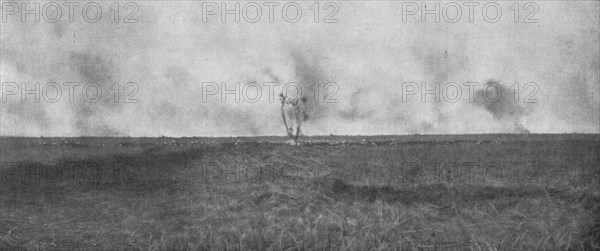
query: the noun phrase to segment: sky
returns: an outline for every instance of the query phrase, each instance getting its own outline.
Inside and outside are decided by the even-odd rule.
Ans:
[[[159,1],[126,3],[101,2],[91,7],[82,2],[76,7],[33,1],[25,3],[30,12],[36,12],[34,4],[39,3],[39,21],[35,22],[36,14],[21,15],[21,2],[3,2],[0,38],[1,81],[0,136],[172,136],[238,136],[285,135],[278,94],[284,92],[291,97],[306,97],[304,107],[308,118],[302,125],[302,135],[474,134],[485,133],[600,133],[600,19],[600,1],[559,1],[523,3],[503,2],[484,8],[486,1],[470,7],[463,2],[403,2],[381,1],[325,2],[223,2]],[[422,9],[434,10],[422,19]],[[236,23],[235,4],[240,18]],[[61,17],[55,14],[60,7]]]

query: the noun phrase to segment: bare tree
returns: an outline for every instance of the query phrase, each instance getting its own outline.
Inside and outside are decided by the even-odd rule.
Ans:
[[[283,121],[288,137],[296,143],[298,143],[298,138],[300,134],[301,130],[302,122],[309,120],[305,109],[305,104],[307,100],[305,97],[297,98],[292,98],[288,97],[282,93],[280,93],[281,108],[281,112]],[[295,126],[295,132],[294,129],[294,124]]]

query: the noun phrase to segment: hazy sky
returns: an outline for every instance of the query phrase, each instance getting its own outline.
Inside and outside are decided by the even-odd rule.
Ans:
[[[435,14],[426,15],[423,23],[420,12],[404,17],[416,5],[421,12],[421,1],[412,6],[386,1],[327,4],[303,1],[287,7],[288,16],[282,17],[284,2],[273,6],[273,22],[269,22],[269,9],[264,2],[240,2],[240,22],[235,23],[235,14],[227,14],[223,24],[221,2],[204,6],[199,2],[152,2],[126,6],[121,2],[116,15],[114,2],[99,2],[103,14],[96,23],[84,20],[81,12],[85,2],[75,7],[72,23],[69,19],[69,6],[61,5],[62,17],[55,17],[55,6],[43,6],[49,2],[40,2],[40,12],[48,11],[35,23],[35,15],[27,14],[23,23],[20,11],[10,5],[2,5],[1,50],[1,69],[2,93],[0,134],[20,136],[162,136],[228,136],[285,135],[277,96],[285,84],[296,83],[308,100],[307,107],[309,119],[303,128],[304,134],[412,134],[499,133],[600,133],[600,102],[599,1],[564,1],[539,2],[534,6],[511,7],[512,2],[498,2],[502,12],[495,23],[494,5],[488,8],[486,19],[482,16],[484,1],[473,7],[473,22],[469,22],[469,6],[457,1],[462,14],[460,20],[452,24],[457,8],[440,1],[440,21],[435,23]],[[440,83],[439,94],[428,94],[422,99],[423,88],[435,91],[435,82]],[[41,93],[37,103],[34,94],[27,94],[22,101],[23,87]],[[294,23],[295,7],[302,8],[302,16]],[[259,21],[251,23],[256,18],[256,4],[263,10]],[[88,6],[88,19],[94,19],[94,6]],[[222,101],[222,82],[229,93]],[[434,8],[435,1],[426,1],[426,8]],[[233,9],[235,2],[228,0],[226,8]],[[514,9],[520,9],[516,23]],[[103,91],[96,99],[96,87]],[[125,18],[138,23],[124,23]],[[33,9],[33,1],[26,7]]]

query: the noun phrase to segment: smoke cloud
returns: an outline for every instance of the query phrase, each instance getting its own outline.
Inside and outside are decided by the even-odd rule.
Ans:
[[[500,84],[496,81],[490,81],[485,84],[488,88],[480,90],[478,93],[481,98],[477,100],[476,104],[483,107],[486,111],[490,112],[495,120],[501,123],[505,122],[513,125],[514,126],[513,133],[530,133],[523,125],[520,120],[526,115],[526,110],[515,101],[514,96],[515,91],[511,91],[505,86]],[[507,96],[513,94],[513,97]]]
[[[233,22],[233,16],[224,24],[216,14],[203,23],[201,3],[183,2],[135,2],[140,7],[135,16],[137,23],[115,23],[110,15],[95,23],[85,23],[79,15],[73,23],[65,19],[55,23],[12,20],[2,24],[0,76],[4,101],[0,105],[0,136],[225,136],[285,135],[278,96],[286,84],[297,83],[307,101],[306,109],[309,120],[303,124],[302,133],[307,135],[442,134],[482,133],[600,133],[599,73],[600,65],[598,2],[541,2],[536,23],[514,22],[507,5],[503,5],[505,13],[500,22],[432,22],[421,23],[418,15],[410,22],[403,22],[400,2],[359,2],[339,3],[338,23],[314,22],[307,5],[299,2],[306,12],[299,22],[291,23],[276,17],[274,24],[265,16],[258,22]],[[504,95],[495,102],[486,101],[482,96],[495,94],[484,85],[494,83]],[[25,103],[21,98],[22,82],[31,90],[36,82],[40,82],[38,103],[34,94],[25,94]],[[405,83],[414,83],[420,89],[403,101]],[[46,99],[59,93],[47,83],[56,83],[61,86],[59,102],[50,102]],[[207,94],[206,83],[214,83],[218,88],[214,94]],[[15,83],[19,90],[14,95],[5,83]],[[77,82],[70,101],[69,82]],[[277,82],[272,94],[264,83]],[[455,103],[447,100],[458,93],[460,97]],[[247,83],[256,83],[261,89],[248,88]],[[525,88],[527,83],[536,83],[537,89]],[[104,10],[109,11],[109,3],[100,3]],[[444,88],[454,82],[459,89]],[[248,102],[248,97],[259,97],[256,102]],[[518,100],[514,99],[514,89],[518,88]],[[464,83],[478,83],[472,89]]]

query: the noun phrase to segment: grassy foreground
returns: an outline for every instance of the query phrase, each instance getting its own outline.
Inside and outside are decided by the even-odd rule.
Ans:
[[[0,250],[600,250],[600,244],[600,155],[599,135],[472,136],[309,138],[301,146],[288,146],[277,138],[218,139],[124,138],[95,138],[48,139],[0,138],[2,165],[0,173]]]

